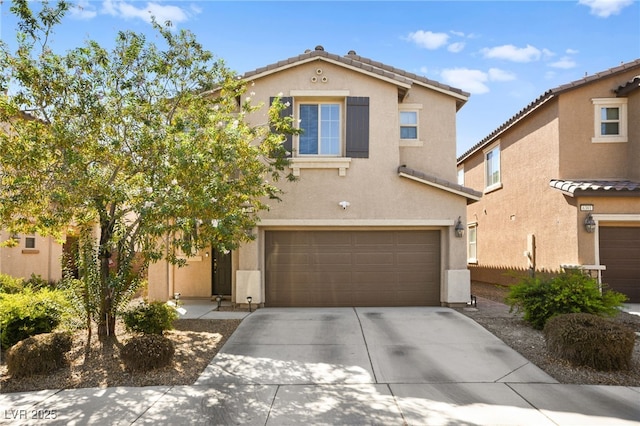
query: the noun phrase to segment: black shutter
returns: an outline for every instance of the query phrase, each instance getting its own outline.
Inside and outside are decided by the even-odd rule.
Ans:
[[[281,97],[280,102],[285,105],[285,109],[281,110],[281,117],[293,116],[293,97]],[[293,135],[286,135],[286,139],[283,145],[288,153],[288,157],[292,157],[293,145]],[[270,106],[273,102],[276,97],[270,97]],[[287,102],[289,106],[286,106]]]
[[[357,158],[369,158],[369,97],[347,97],[346,130],[346,156]]]

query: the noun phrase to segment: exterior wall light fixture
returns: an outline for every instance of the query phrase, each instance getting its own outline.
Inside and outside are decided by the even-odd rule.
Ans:
[[[585,228],[588,233],[592,233],[595,231],[596,227],[596,223],[591,214],[590,212],[585,219],[584,224]]]
[[[252,312],[252,297],[250,296],[249,295],[246,299],[249,306],[249,312]]]
[[[461,217],[459,216],[455,224],[455,229],[454,227],[455,232],[455,236],[458,238],[462,238],[465,230],[463,225],[461,221]]]

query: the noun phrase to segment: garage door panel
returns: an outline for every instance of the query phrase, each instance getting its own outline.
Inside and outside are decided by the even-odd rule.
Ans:
[[[640,228],[636,227],[599,227],[600,263],[606,266],[606,270],[602,271],[602,277],[603,283],[607,285],[612,289],[628,296],[631,303],[640,303]]]
[[[266,306],[396,306],[439,305],[440,293],[440,231],[266,231],[265,236],[266,275]]]

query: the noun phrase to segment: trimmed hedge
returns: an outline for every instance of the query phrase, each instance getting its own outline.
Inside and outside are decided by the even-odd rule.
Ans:
[[[8,351],[6,359],[8,372],[13,378],[26,377],[41,374],[46,374],[56,370],[66,365],[66,361],[65,354],[71,350],[72,344],[72,338],[70,334],[66,333],[47,333],[33,336],[19,342]]]
[[[635,339],[635,332],[627,327],[596,315],[584,313],[574,313],[555,316],[548,320],[544,328],[547,350],[554,356],[564,359],[577,366],[585,366],[604,371],[630,369]]]
[[[156,334],[144,334],[132,338],[121,350],[121,357],[127,369],[131,371],[143,372],[163,367],[169,365],[173,358],[175,351],[172,341],[162,335]]]

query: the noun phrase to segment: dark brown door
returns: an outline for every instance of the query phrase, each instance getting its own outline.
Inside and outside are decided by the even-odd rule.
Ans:
[[[265,278],[266,293],[265,306],[436,306],[440,304],[440,231],[266,231],[265,236],[266,273]]]
[[[231,265],[231,252],[225,253],[213,250],[212,263],[212,295],[231,296],[231,276],[232,272]]]
[[[602,271],[602,281],[611,288],[628,296],[630,303],[640,303],[640,227],[599,227],[600,263],[606,266],[606,270]]]

